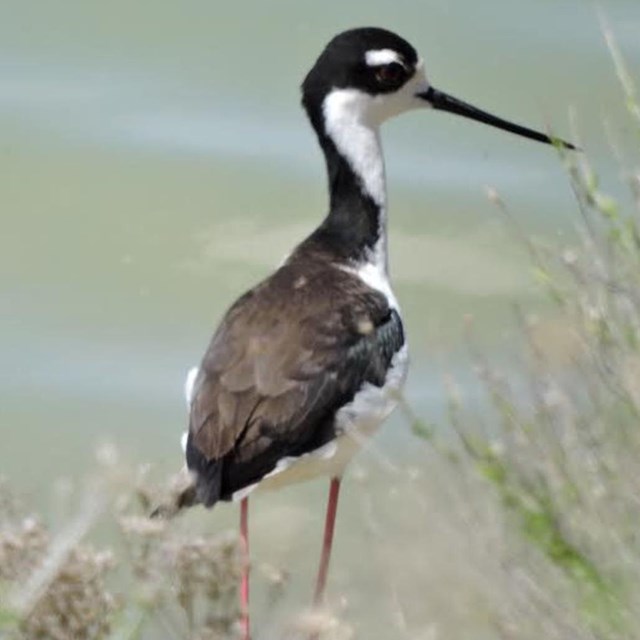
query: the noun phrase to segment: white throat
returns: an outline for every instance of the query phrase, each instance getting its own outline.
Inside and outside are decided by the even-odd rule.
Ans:
[[[368,116],[372,111],[371,106],[375,98],[356,89],[335,89],[326,96],[323,105],[325,131],[335,145],[339,153],[346,159],[361,185],[363,192],[370,197],[379,209],[379,229],[378,240],[371,253],[367,262],[378,269],[386,276],[388,271],[387,248],[386,195],[386,183],[384,163],[381,145],[379,127],[380,123]]]
[[[379,207],[385,207],[386,201],[385,171],[379,133],[379,123],[366,116],[370,110],[370,104],[375,98],[355,89],[335,89],[326,96],[323,105],[323,113],[326,132],[333,141],[341,155],[345,157],[367,193]]]

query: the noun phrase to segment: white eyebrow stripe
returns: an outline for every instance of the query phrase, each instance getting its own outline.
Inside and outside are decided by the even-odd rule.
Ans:
[[[398,63],[404,66],[404,63],[400,55],[396,51],[389,49],[382,49],[378,50],[370,50],[365,53],[365,61],[368,66],[376,66],[385,65],[394,62]]]

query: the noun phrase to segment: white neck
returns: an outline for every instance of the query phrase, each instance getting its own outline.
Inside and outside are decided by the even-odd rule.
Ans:
[[[372,250],[368,262],[386,275],[388,271],[386,205],[387,200],[385,170],[379,131],[379,123],[368,121],[366,114],[371,111],[370,104],[376,98],[355,89],[335,89],[326,96],[323,105],[325,131],[335,145],[338,151],[347,161],[360,183],[363,193],[371,198],[379,209],[379,231],[378,240]]]

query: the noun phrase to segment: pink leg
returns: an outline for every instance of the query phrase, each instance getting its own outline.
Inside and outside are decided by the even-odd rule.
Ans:
[[[331,552],[338,501],[341,478],[332,478],[330,486],[329,496],[327,506],[322,552],[314,597],[314,606],[320,605],[324,598],[324,594]]]
[[[248,524],[248,497],[241,499],[240,510],[240,531],[242,559],[242,573],[240,594],[241,606],[241,614],[242,640],[250,640],[249,592],[249,578],[250,562],[249,547]]]

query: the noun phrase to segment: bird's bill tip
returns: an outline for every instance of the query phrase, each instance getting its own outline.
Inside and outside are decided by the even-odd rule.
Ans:
[[[430,86],[427,90],[418,93],[417,97],[425,101],[434,109],[456,114],[471,119],[502,129],[523,137],[571,150],[580,150],[574,145],[561,139],[550,136],[529,128],[508,121],[486,112],[435,88]]]

